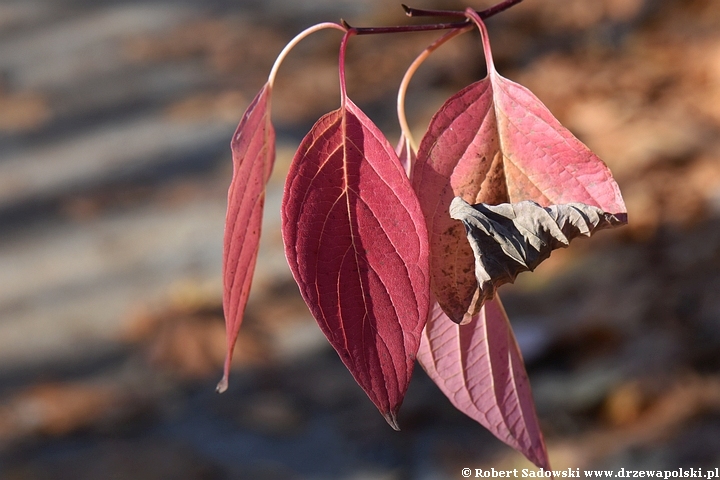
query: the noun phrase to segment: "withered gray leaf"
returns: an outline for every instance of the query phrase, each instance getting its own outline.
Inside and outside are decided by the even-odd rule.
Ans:
[[[534,270],[539,264],[550,256],[552,250],[567,247],[572,239],[580,235],[589,237],[596,231],[626,223],[626,218],[604,212],[600,208],[581,203],[554,205],[544,208],[533,201],[492,205],[483,204],[471,205],[459,197],[455,197],[450,206],[450,218],[462,221],[466,228],[467,236],[475,256],[475,273],[480,291],[481,302],[494,297],[495,291],[500,285],[513,282],[519,273]]]

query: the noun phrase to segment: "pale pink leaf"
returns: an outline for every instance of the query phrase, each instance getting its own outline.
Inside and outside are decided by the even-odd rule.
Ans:
[[[431,285],[438,302],[451,319],[457,322],[469,321],[482,304],[474,277],[473,255],[461,226],[450,219],[448,212],[451,200],[457,195],[470,204],[493,204],[533,200],[543,206],[576,202],[593,205],[624,220],[626,211],[619,189],[606,165],[556,120],[543,104],[527,89],[500,76],[495,70],[485,27],[478,17],[477,22],[481,29],[488,73],[486,78],[467,87],[449,99],[434,116],[420,146],[412,177],[427,222],[431,248]]]
[[[549,462],[543,437],[535,410],[531,391],[521,354],[500,301],[497,297],[486,302],[477,314],[466,325],[458,325],[447,317],[438,304],[434,303],[422,336],[418,357],[418,361],[455,407],[485,427],[499,439],[523,454],[538,467],[550,469]]]

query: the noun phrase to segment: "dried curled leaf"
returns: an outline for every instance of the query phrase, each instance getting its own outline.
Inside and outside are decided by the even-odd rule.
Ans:
[[[481,297],[481,302],[493,298],[495,291],[500,285],[513,282],[520,272],[532,271],[556,249],[566,247],[572,239],[580,235],[588,237],[597,231],[626,223],[626,216],[607,213],[597,207],[581,203],[571,203],[544,208],[534,201],[525,201],[495,205],[479,204],[471,205],[458,196],[450,204],[450,218],[462,221],[465,226],[469,242],[475,257],[475,273]]]

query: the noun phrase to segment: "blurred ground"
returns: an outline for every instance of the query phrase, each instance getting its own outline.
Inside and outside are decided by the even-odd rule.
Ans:
[[[229,140],[245,106],[262,84],[278,51],[293,35],[309,24],[346,18],[353,26],[406,23],[399,5],[378,1],[163,1],[3,0],[0,4],[0,479],[456,479],[462,468],[529,466],[524,460],[453,408],[418,368],[400,416],[403,432],[392,432],[328,346],[302,302],[285,266],[278,226],[283,175],[295,147],[317,116],[337,106],[337,32],[320,33],[304,42],[280,69],[273,113],[278,129],[278,163],[270,187],[261,256],[228,393],[214,394],[224,350],[220,270],[226,188],[231,174]],[[621,185],[629,210],[630,225],[556,253],[534,273],[501,290],[525,356],[553,467],[631,468],[720,467],[720,69],[720,3],[712,0],[528,0],[489,22],[499,71],[531,88],[557,116],[608,163]],[[433,33],[352,39],[348,70],[350,94],[395,142],[394,93],[406,65],[434,37]],[[467,34],[440,49],[414,77],[406,107],[419,135],[443,99],[484,74],[477,37]],[[462,3],[424,0],[412,6],[461,9]]]

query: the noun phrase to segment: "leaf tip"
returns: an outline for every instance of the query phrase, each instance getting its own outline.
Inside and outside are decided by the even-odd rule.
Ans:
[[[626,225],[628,222],[628,216],[626,212],[623,212],[619,213],[613,214],[613,216],[616,222],[613,223],[614,226],[619,226]]]
[[[382,413],[383,416],[389,425],[396,431],[400,431],[399,423],[398,422],[397,417],[397,413],[395,412],[388,412],[386,413]]]
[[[224,375],[222,379],[219,382],[216,387],[216,392],[220,394],[225,392],[228,388],[228,379],[226,375]]]
[[[232,348],[231,346],[225,361],[223,375],[222,379],[218,383],[216,387],[216,392],[221,394],[228,390],[229,382],[229,377],[231,361]]]
[[[474,319],[474,315],[469,312],[466,312],[460,320],[460,321],[455,323],[461,326],[469,324]]]

